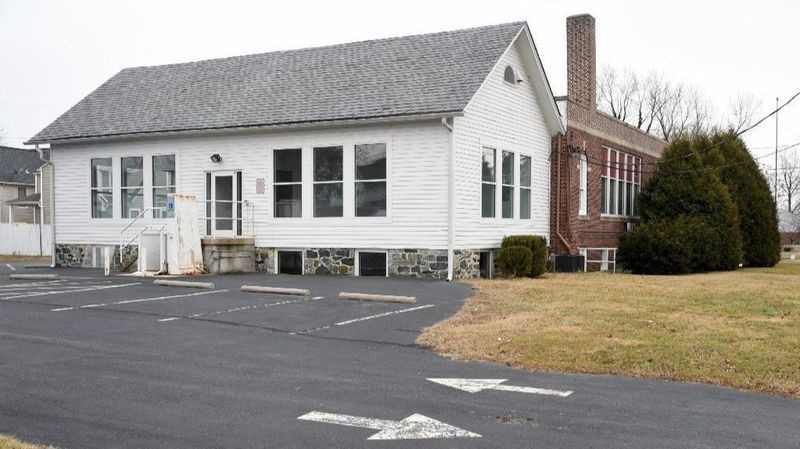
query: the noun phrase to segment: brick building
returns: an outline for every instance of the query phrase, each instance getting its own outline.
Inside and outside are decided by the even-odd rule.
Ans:
[[[660,156],[666,142],[597,110],[596,97],[596,64],[595,19],[589,14],[567,17],[567,95],[557,100],[567,132],[554,138],[551,171],[551,250],[557,255],[582,254],[589,260],[603,262],[588,262],[586,269],[591,270],[614,270],[618,238],[631,224],[636,222],[635,198],[642,182],[654,168],[653,164]]]

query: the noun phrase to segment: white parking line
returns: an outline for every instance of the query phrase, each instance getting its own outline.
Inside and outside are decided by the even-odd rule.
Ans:
[[[116,288],[137,285],[141,284],[137,282],[138,283],[133,283],[113,285],[96,286],[87,288],[68,290],[55,290],[42,292],[38,292],[14,296],[9,296],[4,298],[0,298],[0,301],[23,298],[62,294],[79,292],[92,291]]]
[[[12,271],[16,271],[16,269],[13,265],[9,264],[6,264],[7,267]]]
[[[319,297],[288,300],[275,303],[269,303],[245,306],[209,312],[203,312],[185,316],[186,317],[171,317],[158,319],[159,322],[166,322],[179,320],[183,318],[189,319],[193,319],[205,316],[222,314],[255,309],[272,307],[281,305],[311,301],[323,299],[323,296],[317,296]]]
[[[113,305],[119,305],[135,303],[146,302],[178,298],[197,296],[224,292],[228,292],[227,288],[222,290],[218,290],[203,292],[156,297],[120,301],[116,302],[92,304],[82,306],[58,308],[50,310],[55,312],[79,309],[85,309],[103,307]]]
[[[434,307],[436,305],[431,304],[404,309],[358,318],[335,323],[321,327],[292,332],[292,335],[315,332],[329,329],[335,326],[342,326],[358,322],[365,321],[408,312]]]
[[[108,281],[103,283],[93,284],[83,284],[71,285],[67,284],[47,285],[37,285],[13,287],[12,288],[0,289],[0,297],[17,294],[21,292],[52,291],[55,287],[61,290],[71,290],[73,291],[89,287],[99,287],[110,284]]]
[[[0,291],[11,290],[15,290],[20,288],[31,287],[50,286],[54,284],[58,284],[61,280],[52,280],[54,281],[35,282],[23,283],[0,285]]]

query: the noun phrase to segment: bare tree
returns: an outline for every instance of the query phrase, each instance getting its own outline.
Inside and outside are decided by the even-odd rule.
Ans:
[[[759,105],[754,99],[752,95],[740,94],[731,100],[726,116],[722,121],[715,119],[715,107],[701,91],[694,86],[668,80],[664,75],[657,72],[650,72],[645,78],[628,68],[620,71],[610,66],[605,66],[598,79],[597,90],[599,108],[616,118],[649,133],[656,135],[669,141],[681,136],[690,136],[724,128],[738,132],[752,124]]]
[[[785,152],[781,155],[778,167],[778,187],[780,195],[783,201],[783,205],[788,213],[795,215],[800,214],[800,183],[800,158],[796,152],[790,153]]]
[[[620,75],[612,66],[605,66],[601,72],[598,82],[598,101],[603,109],[607,110],[613,117],[623,121],[628,121],[630,111],[636,108],[640,89],[640,82],[636,73],[629,69],[624,69]]]
[[[728,111],[727,128],[731,130],[735,133],[738,133],[750,126],[754,123],[756,114],[760,108],[761,102],[756,100],[752,94],[744,94],[740,93],[729,101]]]

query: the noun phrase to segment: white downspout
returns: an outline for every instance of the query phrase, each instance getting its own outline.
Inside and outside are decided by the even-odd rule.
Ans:
[[[452,282],[454,271],[454,257],[455,235],[455,165],[454,142],[454,127],[455,121],[453,118],[453,126],[448,123],[447,117],[442,117],[441,123],[449,130],[448,161],[449,165],[448,176],[449,183],[448,188],[448,251],[447,249],[448,265],[447,280]]]
[[[50,161],[46,160],[43,156],[43,151],[40,149],[38,143],[34,146],[39,156],[40,160],[49,165],[50,171],[50,181],[48,186],[50,202],[49,206],[51,222],[51,268],[56,268],[56,244],[55,221],[55,210],[54,206],[55,202],[54,193],[54,188],[55,174],[53,160],[53,150],[51,146],[50,151]],[[41,189],[41,200],[43,203],[44,194],[43,189]],[[44,213],[42,213],[42,227],[44,224]],[[44,173],[42,170],[42,183],[43,185]]]

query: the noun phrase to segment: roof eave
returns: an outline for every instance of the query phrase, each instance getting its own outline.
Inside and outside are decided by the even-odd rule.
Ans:
[[[319,127],[352,126],[415,121],[440,119],[444,117],[449,118],[463,116],[463,108],[458,110],[427,113],[421,113],[385,116],[344,119],[306,121],[300,122],[241,126],[213,128],[195,128],[149,132],[110,134],[106,135],[84,136],[50,139],[38,139],[34,138],[22,143],[26,145],[92,142],[122,139],[157,137],[179,135],[209,134],[235,132],[248,132],[262,130],[301,129]]]

